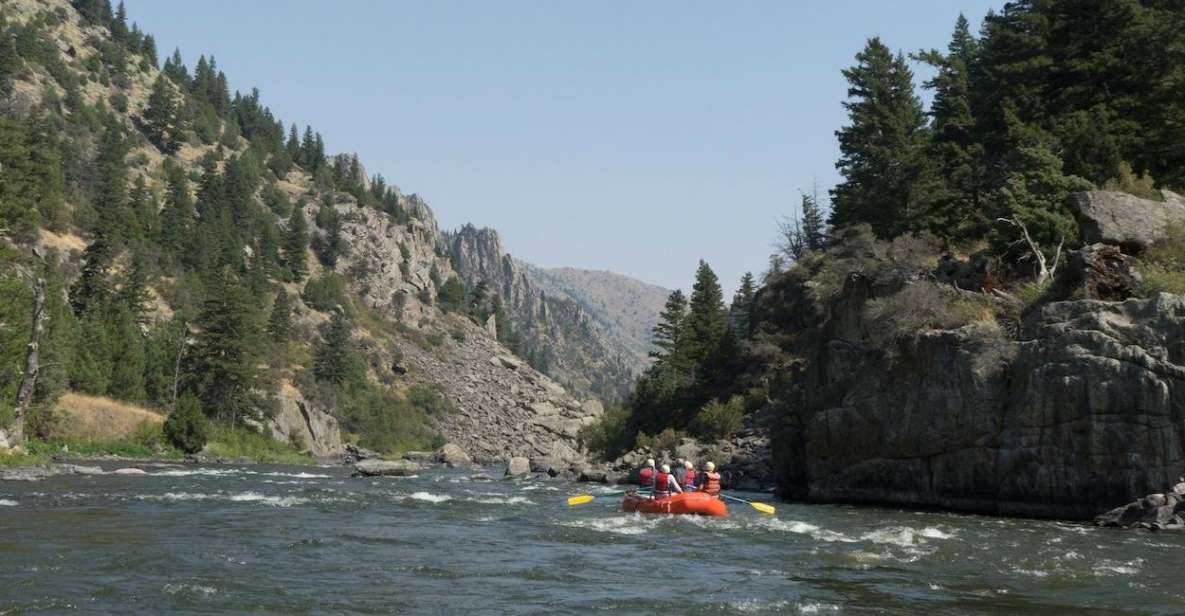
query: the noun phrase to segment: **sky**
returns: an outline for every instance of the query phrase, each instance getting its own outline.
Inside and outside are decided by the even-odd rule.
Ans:
[[[669,288],[688,288],[699,259],[708,261],[729,293],[745,271],[762,272],[777,235],[777,220],[797,212],[801,190],[825,193],[837,180],[835,131],[846,122],[842,72],[871,35],[904,52],[945,47],[960,11],[976,26],[1001,0],[811,0],[766,2],[505,0],[369,1],[126,0],[129,17],[156,38],[161,59],[179,47],[191,71],[199,54],[215,55],[233,90],[260,89],[264,103],[286,123],[309,124],[323,134],[328,152],[357,152],[369,173],[379,173],[406,193],[418,193],[432,206],[443,230],[469,223],[497,228],[508,253],[535,264],[611,270]]]

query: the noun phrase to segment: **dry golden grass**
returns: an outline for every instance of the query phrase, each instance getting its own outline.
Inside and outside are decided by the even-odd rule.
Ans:
[[[68,439],[73,438],[95,440],[117,440],[131,436],[139,426],[147,422],[156,425],[163,423],[165,416],[144,408],[103,397],[92,396],[76,393],[67,393],[59,399],[56,409],[59,419],[54,429],[54,437]]]
[[[53,248],[68,253],[73,251],[83,252],[87,245],[85,240],[80,236],[73,234],[60,234],[44,229],[39,229],[38,243],[45,248]]]

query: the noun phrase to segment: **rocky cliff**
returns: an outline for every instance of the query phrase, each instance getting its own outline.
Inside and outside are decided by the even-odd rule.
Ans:
[[[164,208],[166,160],[197,180],[235,156],[272,156],[267,165],[259,164],[259,189],[241,206],[275,234],[265,239],[246,238],[243,261],[253,265],[265,243],[275,253],[277,237],[288,228],[287,210],[299,203],[315,244],[331,233],[320,222],[326,208],[332,208],[340,221],[340,253],[335,260],[319,260],[313,249],[308,252],[308,277],[296,282],[277,274],[266,280],[268,301],[282,290],[291,305],[292,337],[289,357],[268,357],[276,385],[276,414],[263,426],[278,439],[296,444],[318,456],[336,456],[355,435],[345,434],[332,396],[321,396],[310,372],[310,356],[334,310],[350,312],[352,340],[370,385],[408,401],[417,396],[442,396],[444,404],[427,404],[432,431],[463,446],[480,462],[518,454],[560,470],[578,469],[583,459],[575,432],[601,414],[600,402],[574,398],[565,388],[528,365],[461,309],[440,306],[441,285],[459,273],[470,281],[487,278],[499,281],[533,350],[558,345],[547,360],[574,390],[587,392],[614,373],[611,352],[595,345],[579,345],[592,326],[577,305],[544,297],[521,273],[521,268],[507,257],[491,231],[492,244],[473,243],[472,249],[453,252],[466,267],[454,272],[448,239],[440,232],[432,211],[418,195],[405,195],[394,189],[374,198],[370,181],[355,157],[323,159],[319,176],[306,164],[272,165],[277,154],[266,154],[270,146],[249,141],[234,113],[212,117],[215,138],[200,139],[190,125],[178,120],[176,152],[161,151],[148,136],[145,122],[151,90],[162,74],[154,62],[115,38],[107,27],[81,15],[67,0],[6,0],[0,8],[8,22],[28,26],[42,44],[23,61],[0,97],[0,119],[21,122],[44,114],[48,126],[70,125],[59,137],[75,147],[80,166],[91,170],[105,124],[93,118],[109,114],[113,125],[128,133],[126,164],[129,183],[141,180],[152,203]],[[32,243],[16,247],[32,256],[58,250],[70,285],[78,274],[84,250],[94,238],[83,214],[91,196],[81,189],[65,196],[63,222],[37,229]],[[170,320],[179,308],[169,301],[187,301],[171,271],[155,273],[145,282],[152,301],[145,328]],[[346,282],[345,306],[310,305],[305,293],[311,281],[326,278],[330,268]],[[193,102],[188,75],[166,86],[182,107]],[[252,108],[237,95],[232,104],[255,110],[254,129],[274,125],[270,110]],[[279,208],[269,197],[277,193],[286,197]],[[573,361],[564,353],[575,348]],[[94,116],[88,124],[82,110]]]
[[[467,285],[472,288],[484,285],[496,293],[506,322],[497,324],[499,337],[513,347],[534,366],[580,394],[613,401],[622,399],[629,390],[633,376],[644,363],[635,343],[625,342],[615,331],[615,325],[606,318],[599,319],[572,296],[541,280],[537,269],[518,261],[505,251],[496,230],[467,226],[446,236],[453,265]]]
[[[1084,519],[1145,494],[1162,491],[1185,472],[1185,297],[1165,294],[1113,301],[1086,298],[1037,304],[1016,320],[990,318],[951,328],[925,327],[895,341],[888,351],[880,340],[869,307],[911,285],[927,284],[934,272],[899,266],[849,271],[836,295],[817,308],[818,281],[787,278],[763,290],[758,307],[767,328],[795,329],[801,337],[798,379],[780,398],[784,421],[774,443],[780,490],[787,496],[813,501],[929,506],[984,513]],[[1104,195],[1081,195],[1080,203],[1115,202]],[[1101,238],[1131,246],[1122,233],[1104,233]],[[1105,246],[1093,246],[1082,252],[1101,255]],[[1091,285],[1062,285],[1080,292]],[[965,301],[991,302],[976,294]],[[1162,207],[1150,201],[1140,207]],[[1076,275],[1068,266],[1062,275]]]

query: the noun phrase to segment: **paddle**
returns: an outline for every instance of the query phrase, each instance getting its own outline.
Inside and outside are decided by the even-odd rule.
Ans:
[[[596,496],[589,494],[580,494],[568,498],[566,503],[570,506],[575,506],[588,503],[594,500]],[[599,496],[612,496],[625,494],[628,491],[617,491],[601,494]],[[638,491],[637,494],[645,496],[649,496],[649,491]]]
[[[775,508],[772,506],[764,503],[749,501],[735,497],[729,496],[724,494],[720,494],[721,497],[727,499],[741,503],[747,504],[749,505],[759,512],[771,515],[775,514]]]

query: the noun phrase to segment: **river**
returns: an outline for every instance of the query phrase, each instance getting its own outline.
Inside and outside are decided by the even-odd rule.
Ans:
[[[732,506],[730,518],[649,517],[619,512],[619,497],[607,495],[580,507],[567,507],[565,497],[592,487],[558,481],[471,481],[469,471],[433,470],[414,478],[353,479],[343,467],[225,466],[213,467],[142,465],[149,475],[59,476],[36,482],[0,482],[0,614],[70,613],[495,614],[1112,614],[1184,614],[1185,536],[1092,528],[1066,523],[834,506],[778,503],[776,516],[764,516],[746,506]]]

